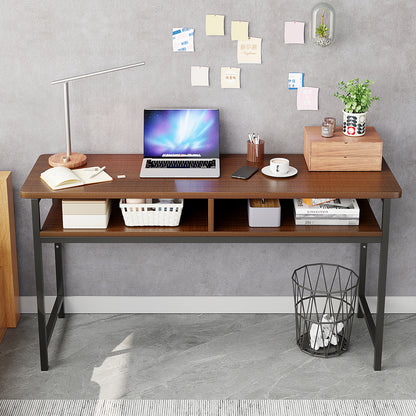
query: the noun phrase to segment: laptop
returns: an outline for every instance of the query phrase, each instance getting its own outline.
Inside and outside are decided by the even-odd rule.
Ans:
[[[219,142],[219,109],[144,109],[144,157],[141,168],[140,177],[145,178],[215,178],[220,177]]]

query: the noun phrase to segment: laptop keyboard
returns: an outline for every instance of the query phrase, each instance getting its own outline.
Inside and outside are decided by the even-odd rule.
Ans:
[[[165,159],[167,160],[146,160],[146,168],[215,168],[216,164],[216,160],[171,160]]]

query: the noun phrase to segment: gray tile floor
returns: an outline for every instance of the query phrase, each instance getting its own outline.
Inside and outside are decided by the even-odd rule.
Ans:
[[[191,314],[112,315],[77,314],[58,321],[49,349],[50,367],[49,372],[41,372],[39,365],[36,315],[23,315],[17,329],[8,329],[0,347],[0,399],[19,399],[226,399],[416,399],[416,315],[390,315],[386,317],[383,363],[383,372],[374,372],[372,368],[373,348],[363,320],[355,319],[350,350],[341,356],[329,359],[315,358],[300,352],[294,341],[294,315],[212,314],[195,315]]]

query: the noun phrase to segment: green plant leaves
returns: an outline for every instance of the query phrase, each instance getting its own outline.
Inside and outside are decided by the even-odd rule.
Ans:
[[[326,38],[328,37],[328,33],[329,29],[327,25],[325,24],[320,24],[316,29],[316,35],[322,38]]]
[[[346,84],[344,81],[340,81],[338,84],[339,91],[334,94],[335,97],[339,98],[343,101],[344,105],[344,111],[351,113],[362,113],[367,112],[372,102],[381,99],[378,97],[371,97],[371,90],[370,85],[375,83],[368,80],[362,81],[358,79],[349,80]]]

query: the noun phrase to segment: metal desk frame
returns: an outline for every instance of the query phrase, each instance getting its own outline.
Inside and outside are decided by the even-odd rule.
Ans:
[[[386,286],[388,249],[390,214],[391,199],[382,199],[382,238],[374,237],[255,237],[169,237],[169,242],[204,243],[245,243],[249,242],[268,243],[359,243],[360,247],[359,274],[360,280],[358,292],[358,318],[364,317],[374,346],[374,370],[381,370]],[[115,237],[41,237],[40,206],[41,199],[31,199],[35,267],[38,323],[41,370],[44,371],[48,370],[48,347],[57,319],[65,317],[64,303],[63,264],[62,254],[63,244],[72,243],[144,243],[166,242],[166,237],[139,237],[135,236]],[[48,320],[46,316],[44,298],[44,288],[42,250],[42,243],[54,243],[55,257],[57,296]],[[370,311],[365,295],[367,255],[367,243],[380,243],[379,262],[377,308],[375,322]]]

